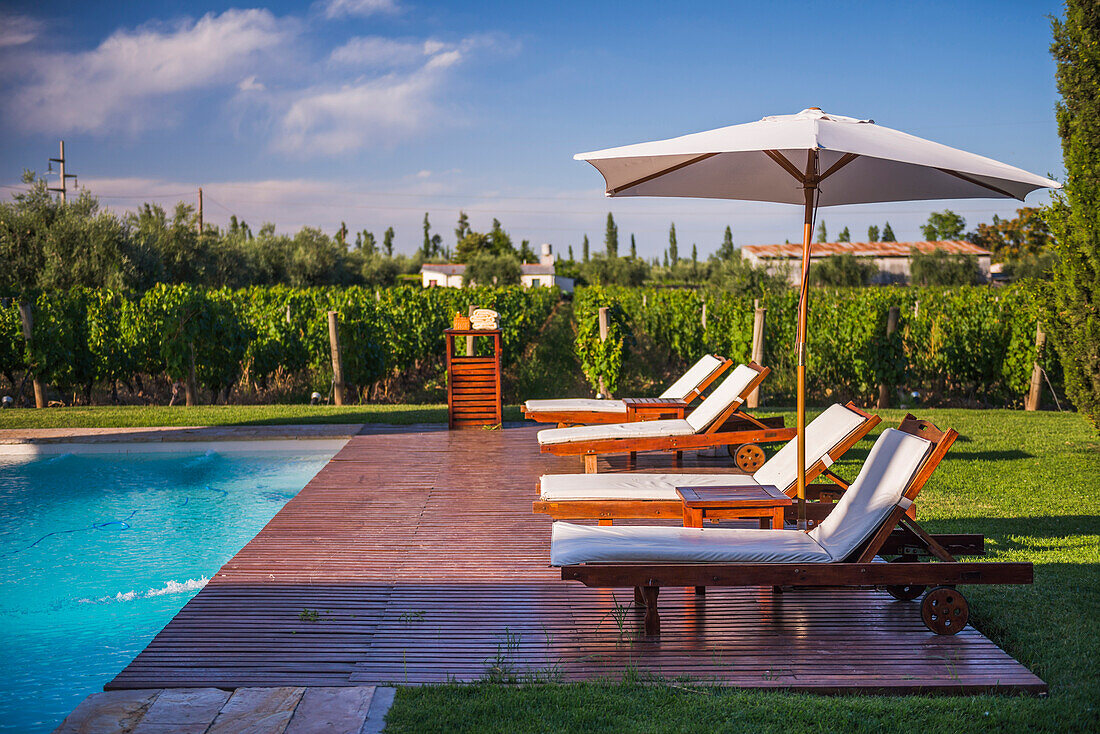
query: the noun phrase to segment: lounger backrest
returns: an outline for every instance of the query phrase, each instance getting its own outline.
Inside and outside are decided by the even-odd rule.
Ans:
[[[932,445],[931,441],[894,429],[886,429],[873,446],[858,476],[825,519],[808,534],[828,552],[834,561],[843,561],[874,533],[901,499],[906,488],[918,471]]]
[[[682,376],[658,397],[664,398],[684,400],[704,382],[716,370],[724,364],[723,360],[708,353],[699,360]]]
[[[833,404],[806,426],[806,470],[810,469],[817,461],[823,460],[828,468],[835,459],[828,454],[835,449],[869,417],[856,412],[840,404]],[[795,439],[785,445],[753,474],[753,479],[761,484],[772,485],[785,492],[797,482],[797,445]]]
[[[755,369],[745,365],[738,365],[728,377],[693,411],[688,415],[686,419],[697,432],[702,432],[730,406],[736,402],[743,402],[745,398],[742,394],[748,386],[759,374]]]

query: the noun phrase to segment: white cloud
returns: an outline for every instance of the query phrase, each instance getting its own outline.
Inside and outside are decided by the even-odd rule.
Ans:
[[[446,45],[436,41],[404,41],[375,36],[353,38],[333,51],[330,56],[330,61],[336,64],[372,68],[392,68],[412,65],[423,61],[426,56],[430,56],[445,49]]]
[[[37,20],[27,16],[0,11],[0,48],[12,47],[26,44],[34,40],[40,33],[42,24]]]
[[[366,77],[339,86],[317,85],[295,94],[282,118],[276,147],[287,152],[335,155],[377,144],[386,144],[420,132],[446,116],[439,113],[440,99],[451,70],[480,48],[500,48],[500,40],[489,36],[472,36],[453,44],[431,39],[420,41],[398,40],[379,37],[357,37],[332,52],[329,63],[357,66],[363,71],[386,72],[372,78]]]
[[[366,17],[372,15],[382,13],[397,13],[400,9],[394,0],[323,0],[320,5],[325,16],[332,19],[350,16]]]
[[[286,152],[337,154],[362,148],[372,143],[386,143],[421,131],[436,114],[435,94],[439,79],[437,74],[422,70],[412,74],[397,76],[393,75],[343,86],[336,89],[307,89],[291,103],[281,121],[281,134],[275,145]]]
[[[100,133],[119,129],[136,130],[165,123],[163,112],[152,107],[174,94],[221,85],[228,86],[262,61],[265,55],[291,41],[294,22],[278,19],[265,9],[250,9],[205,15],[197,21],[184,20],[169,29],[145,28],[116,31],[96,48],[83,53],[37,54],[26,66],[32,78],[16,93],[8,114],[25,129]]]
[[[257,81],[256,75],[251,75],[240,81],[237,88],[242,92],[255,91],[262,91],[266,88],[264,84]]]

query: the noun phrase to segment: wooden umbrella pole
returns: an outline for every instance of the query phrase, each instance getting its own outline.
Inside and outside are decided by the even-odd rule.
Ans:
[[[809,150],[806,173],[803,182],[805,199],[801,285],[798,310],[797,333],[797,377],[796,418],[797,434],[796,438],[797,454],[797,494],[798,502],[797,527],[801,530],[807,530],[805,459],[806,453],[805,424],[805,392],[806,346],[808,299],[808,276],[813,220],[814,201],[818,182],[816,174],[817,160],[817,150]]]

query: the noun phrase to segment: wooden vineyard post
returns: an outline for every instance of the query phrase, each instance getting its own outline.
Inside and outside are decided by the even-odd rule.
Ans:
[[[609,333],[608,314],[608,307],[600,307],[598,311],[599,327],[599,335],[601,343],[606,342]],[[598,382],[599,397],[606,399],[610,397],[607,393],[603,376],[600,374]]]
[[[754,299],[754,316],[751,355],[751,360],[757,364],[764,365],[764,333],[766,308],[760,306],[760,299]],[[758,408],[760,401],[760,389],[758,385],[749,395],[746,402],[748,408]]]
[[[1036,360],[1033,365],[1028,395],[1025,401],[1025,411],[1035,411],[1039,410],[1041,398],[1041,391],[1042,369],[1039,362],[1045,345],[1045,334],[1041,328],[1041,323],[1037,327],[1035,343],[1036,345]]]
[[[196,373],[194,343],[189,344],[188,374],[185,383],[185,406],[194,406],[198,404],[197,380]]]
[[[888,338],[896,332],[900,313],[898,306],[893,306],[889,308],[887,317],[886,334]],[[877,406],[880,409],[889,408],[890,400],[890,394],[896,387],[884,383],[879,385],[879,392]]]
[[[18,306],[21,319],[24,338],[29,349],[32,342],[33,334],[33,316],[31,307],[29,303],[25,301],[21,301]],[[36,408],[41,409],[46,407],[45,387],[37,373],[31,374]]]
[[[445,329],[448,396],[448,424],[450,429],[480,428],[486,426],[499,426],[502,422],[501,360],[502,346],[502,330]],[[472,340],[479,336],[493,338],[493,355],[486,357],[455,355],[455,337],[463,337]]]
[[[338,313],[334,311],[328,311],[328,325],[330,345],[333,368],[333,381],[334,404],[341,407],[344,403],[344,392],[345,388],[342,365],[342,358],[338,336]]]

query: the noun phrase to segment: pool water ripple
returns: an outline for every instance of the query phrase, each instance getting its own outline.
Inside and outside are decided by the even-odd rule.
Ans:
[[[103,455],[65,454],[29,460],[0,457],[0,555],[6,567],[0,578],[0,633],[5,641],[9,695],[0,698],[0,731],[50,732],[77,703],[116,675],[199,589],[331,458],[331,452],[231,454],[203,453]]]

